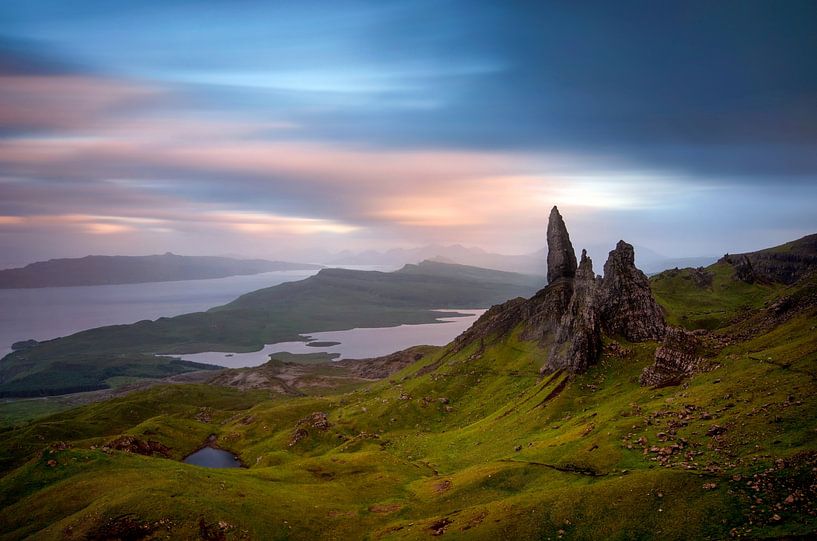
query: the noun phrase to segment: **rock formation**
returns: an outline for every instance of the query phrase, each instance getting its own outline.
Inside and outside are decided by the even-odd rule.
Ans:
[[[610,254],[604,266],[604,275],[599,292],[599,314],[605,330],[610,335],[620,335],[631,341],[659,340],[663,337],[666,326],[662,310],[653,297],[648,279],[645,274],[636,267],[634,261],[634,249],[631,245],[621,240]]]
[[[664,340],[655,353],[655,360],[654,364],[644,369],[639,380],[641,385],[659,387],[678,383],[682,379],[691,375],[698,370],[703,361],[698,355],[701,343],[692,333],[679,328],[671,327],[666,329]]]
[[[577,269],[576,256],[565,224],[556,206],[554,206],[550,213],[547,231],[547,240],[548,248],[547,263],[548,267],[547,276],[548,283],[551,284],[560,278],[572,279],[575,275]]]
[[[498,339],[521,327],[520,335],[521,339],[536,341],[548,354],[541,371],[566,370],[573,373],[582,372],[597,362],[602,350],[602,332],[632,341],[660,340],[665,336],[666,326],[662,311],[652,295],[647,277],[635,267],[633,247],[621,240],[604,265],[604,279],[595,276],[590,258],[582,251],[580,265],[576,264],[575,253],[562,217],[555,206],[551,211],[547,233],[548,249],[548,285],[529,300],[515,299],[491,308],[468,330],[455,340],[452,351],[458,351],[473,343],[484,345],[487,341]]]
[[[566,369],[572,372],[583,372],[599,357],[602,344],[596,299],[597,295],[597,283],[591,260],[583,249],[573,286],[573,293],[566,311],[560,320],[555,339],[548,356],[547,365],[550,370]]]
[[[791,285],[810,272],[817,264],[817,234],[804,237],[781,246],[755,252],[742,254],[727,254],[718,262],[724,262],[733,266],[735,270],[735,278],[750,283],[758,282],[762,283],[775,282]]]

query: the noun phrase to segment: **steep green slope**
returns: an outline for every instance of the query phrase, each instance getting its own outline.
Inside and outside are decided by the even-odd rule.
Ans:
[[[68,412],[4,432],[0,447],[7,469],[22,463],[0,480],[2,539],[103,539],[131,532],[132,538],[220,539],[425,539],[434,536],[457,539],[638,539],[807,538],[817,532],[817,399],[812,391],[817,377],[817,287],[813,278],[788,287],[745,290],[739,283],[695,290],[678,286],[677,297],[660,276],[655,293],[664,292],[669,318],[679,320],[726,303],[705,339],[705,355],[712,371],[697,374],[681,385],[657,389],[639,386],[638,375],[652,360],[655,343],[606,338],[602,361],[583,374],[570,377],[561,372],[539,377],[545,354],[535,343],[520,340],[521,327],[502,337],[486,336],[458,351],[446,347],[382,381],[343,395],[266,400],[262,395],[247,395],[243,402],[230,388],[170,387]],[[174,460],[197,448],[211,432],[250,467],[239,471],[202,469],[165,458],[140,456],[100,447],[122,432],[169,446]],[[71,440],[66,445],[48,445],[56,440]]]
[[[64,338],[43,342],[34,347],[9,354],[0,361],[0,396],[27,396],[56,394],[104,388],[109,378],[123,376],[150,378],[200,368],[192,364],[155,358],[152,354],[195,353],[205,351],[252,351],[274,342],[299,340],[301,333],[367,327],[383,327],[409,323],[431,323],[444,314],[430,310],[442,308],[484,308],[513,297],[532,295],[540,285],[540,278],[473,267],[426,262],[391,273],[328,269],[302,281],[286,283],[244,295],[231,303],[208,311],[149,321],[91,329]]]

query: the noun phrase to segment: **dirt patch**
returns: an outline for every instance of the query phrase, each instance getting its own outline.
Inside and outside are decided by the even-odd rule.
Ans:
[[[481,524],[486,517],[487,517],[488,513],[487,511],[482,511],[467,521],[469,522],[462,526],[461,531],[464,531],[475,527]]]
[[[435,493],[441,494],[449,490],[452,486],[452,481],[445,479],[435,484],[434,487]]]
[[[401,504],[392,503],[390,504],[373,504],[368,508],[369,512],[380,514],[387,514],[395,512],[403,508]]]

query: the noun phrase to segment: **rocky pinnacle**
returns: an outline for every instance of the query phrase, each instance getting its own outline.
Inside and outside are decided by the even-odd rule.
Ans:
[[[548,253],[547,258],[548,269],[547,276],[548,283],[552,283],[561,278],[565,278],[572,279],[575,275],[577,267],[577,263],[575,254],[565,223],[556,206],[554,206],[550,213],[547,232]]]
[[[557,208],[552,208],[547,231],[548,255],[548,285],[530,299],[514,299],[502,305],[493,307],[455,341],[453,351],[458,351],[478,342],[479,347],[473,355],[481,355],[486,342],[499,340],[521,326],[519,338],[536,342],[548,352],[541,369],[542,373],[563,370],[572,373],[582,373],[597,362],[602,355],[604,335],[612,338],[621,337],[634,342],[663,339],[667,329],[662,310],[652,295],[648,278],[635,266],[633,246],[623,241],[618,243],[605,264],[603,278],[595,276],[591,259],[583,249],[579,266],[564,222]],[[643,380],[650,381],[665,378],[665,372],[694,369],[690,361],[675,354],[672,342],[663,349],[664,354],[653,378],[651,371]]]
[[[620,335],[631,341],[659,340],[663,338],[666,326],[662,311],[652,294],[648,278],[635,266],[633,246],[623,241],[618,242],[615,249],[610,252],[608,259],[604,266],[604,277],[600,288],[598,305],[604,329],[611,335]]]

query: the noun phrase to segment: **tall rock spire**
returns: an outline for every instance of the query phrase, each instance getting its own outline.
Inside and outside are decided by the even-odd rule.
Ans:
[[[596,362],[602,351],[602,341],[599,321],[595,304],[597,283],[593,269],[591,259],[587,256],[586,251],[582,249],[581,260],[574,281],[573,295],[567,308],[562,316],[546,362],[542,370],[546,372],[564,369],[574,373],[584,372],[588,367]]]
[[[550,213],[547,232],[548,253],[547,258],[548,269],[547,278],[550,284],[561,278],[567,278],[571,279],[576,275],[577,263],[575,253],[565,224],[556,206],[554,206]]]
[[[599,303],[600,315],[606,331],[611,334],[618,334],[631,341],[658,340],[663,338],[666,328],[663,312],[652,294],[648,278],[635,266],[633,246],[623,241],[618,242],[615,249],[610,252],[608,259],[604,266],[604,276],[599,292]]]

